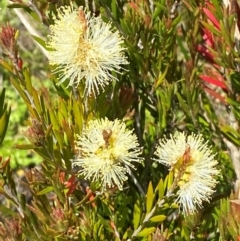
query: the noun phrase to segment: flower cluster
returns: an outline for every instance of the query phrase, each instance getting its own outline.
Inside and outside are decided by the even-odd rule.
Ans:
[[[170,139],[163,139],[159,144],[155,153],[158,158],[155,160],[171,168],[169,169],[174,172],[174,176],[179,189],[177,193],[177,202],[182,206],[184,215],[197,211],[197,207],[202,207],[202,201],[209,201],[210,197],[214,191],[217,181],[213,177],[219,175],[219,170],[216,169],[217,162],[214,157],[207,144],[203,139],[201,135],[194,135],[194,134],[187,136],[183,133],[176,132],[174,136],[171,135]]]
[[[96,120],[90,121],[88,125],[84,130],[81,136],[78,136],[77,147],[80,153],[73,162],[73,166],[79,166],[82,168],[78,173],[88,179],[100,182],[103,190],[116,185],[121,191],[124,182],[127,178],[126,174],[129,173],[130,168],[134,168],[132,162],[140,162],[141,149],[137,141],[137,138],[132,131],[126,129],[125,125],[118,120],[110,121],[107,119]],[[202,207],[203,201],[209,201],[210,197],[213,193],[217,182],[214,177],[220,174],[216,168],[217,162],[214,157],[208,146],[204,141],[201,135],[191,135],[187,136],[183,133],[178,132],[169,139],[164,139],[160,141],[155,153],[157,157],[156,161],[169,167],[174,174],[175,182],[177,189],[177,197],[176,201],[182,207],[184,215],[196,212],[198,207]]]
[[[125,124],[118,120],[110,121],[106,118],[104,119],[90,121],[87,126],[83,131],[82,135],[78,137],[78,141],[76,142],[79,154],[75,160],[73,160],[73,166],[79,166],[83,168],[78,174],[83,174],[85,178],[101,182],[103,189],[107,189],[116,185],[120,189],[122,189],[124,181],[127,181],[127,174],[131,168],[135,168],[132,162],[139,162],[140,160],[141,149],[138,144],[136,135],[131,131],[126,128]]]
[[[73,7],[65,6],[57,10],[58,14],[54,24],[50,26],[51,32],[48,38],[47,45],[49,49],[48,54],[48,58],[51,65],[57,65],[53,73],[59,73],[60,80],[58,84],[69,81],[68,86],[73,86],[77,87],[81,81],[85,81],[85,94],[87,95],[99,93],[99,87],[103,88],[110,82],[113,80],[117,80],[115,76],[112,75],[112,71],[120,73],[121,65],[128,63],[123,53],[124,49],[122,46],[123,40],[118,31],[113,29],[110,24],[104,23],[100,17],[95,17],[81,7],[77,10],[73,9]]]

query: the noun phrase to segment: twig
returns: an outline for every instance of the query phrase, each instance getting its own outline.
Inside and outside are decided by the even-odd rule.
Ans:
[[[135,239],[139,233],[143,230],[145,226],[153,216],[157,210],[158,208],[162,207],[165,202],[165,200],[173,195],[173,192],[175,188],[175,184],[173,184],[173,186],[169,190],[164,198],[158,201],[157,203],[149,213],[147,214],[142,223],[133,233],[131,237],[126,241],[131,241]]]

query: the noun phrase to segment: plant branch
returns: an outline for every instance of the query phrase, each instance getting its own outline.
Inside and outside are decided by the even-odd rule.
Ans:
[[[173,191],[175,190],[176,184],[176,180],[175,180],[172,186],[168,191],[166,195],[160,200],[156,203],[152,210],[147,214],[142,223],[133,233],[130,239],[126,240],[129,241],[131,241],[135,239],[139,233],[143,230],[146,225],[150,220],[156,212],[158,209],[158,208],[162,207],[166,200],[167,199],[173,195]]]

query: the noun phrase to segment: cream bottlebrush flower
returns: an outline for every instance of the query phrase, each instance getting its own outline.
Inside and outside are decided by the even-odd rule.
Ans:
[[[117,79],[111,74],[111,70],[119,73],[122,64],[126,64],[128,63],[123,53],[124,48],[121,46],[123,40],[118,31],[111,28],[111,24],[104,23],[100,17],[95,17],[81,7],[77,11],[71,6],[60,7],[57,11],[58,17],[54,17],[55,23],[50,26],[51,33],[48,37],[48,40],[46,46],[52,50],[48,52],[48,58],[51,65],[58,65],[54,71],[54,73],[60,73],[60,80],[58,84],[60,84],[67,80],[70,80],[68,86],[78,86],[81,81],[85,81],[85,94],[89,95],[93,92],[94,95],[99,92],[99,86],[102,88],[111,81]]]
[[[131,168],[135,168],[132,162],[138,162],[142,159],[138,156],[141,154],[141,149],[139,146],[136,135],[130,130],[126,129],[126,125],[118,120],[110,121],[106,118],[105,119],[93,120],[89,122],[87,127],[83,131],[82,135],[78,136],[78,140],[76,142],[79,153],[78,157],[73,161],[73,166],[78,166],[82,167],[79,174],[83,174],[85,178],[94,181],[99,181],[104,189],[112,187],[116,185],[121,191],[124,181],[127,181],[127,174]]]
[[[219,174],[219,170],[216,169],[217,162],[207,144],[203,139],[201,135],[194,135],[194,134],[187,136],[183,133],[178,132],[169,138],[171,139],[165,139],[160,141],[155,153],[159,157],[155,160],[169,167],[171,171],[173,171],[175,180],[178,187],[177,198],[176,202],[181,206],[182,206],[184,215],[190,214],[196,211],[198,207],[202,208],[202,201],[209,201],[211,195],[214,191],[217,181],[213,178]]]

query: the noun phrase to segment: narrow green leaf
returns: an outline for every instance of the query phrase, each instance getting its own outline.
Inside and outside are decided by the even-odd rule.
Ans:
[[[128,238],[129,236],[130,238],[133,232],[131,231],[133,230],[127,229],[125,233],[123,234],[122,239],[123,240],[127,240]],[[91,239],[91,241],[92,241],[92,240]]]
[[[209,121],[206,120],[204,116],[203,118],[203,116],[199,114],[198,117],[198,122],[203,126],[207,128],[209,128],[210,124],[209,125]]]
[[[43,195],[52,191],[53,191],[53,186],[50,186],[46,188],[37,193],[37,195]]]
[[[141,213],[140,204],[139,200],[137,200],[134,205],[133,216],[133,223],[134,229],[137,229],[139,225],[141,217]]]
[[[32,144],[20,144],[22,145],[18,144],[18,145],[13,146],[18,149],[25,150],[30,150],[36,148],[36,146]]]
[[[171,171],[168,176],[168,189],[170,189],[173,183],[174,177],[173,172]]]
[[[169,176],[168,174],[164,180],[164,191],[167,187],[168,182]]]
[[[145,237],[154,232],[156,228],[154,227],[149,227],[151,228],[146,228],[141,231],[137,236],[140,237]]]
[[[206,112],[208,117],[211,121],[211,123],[218,123],[218,118],[215,113],[212,109],[210,104],[209,102],[203,105],[204,109]]]
[[[113,0],[111,2],[111,12],[114,18],[117,19],[117,1]]]
[[[92,233],[93,237],[93,240],[100,241],[98,237],[99,237],[98,232],[101,225],[101,220],[99,220],[99,221],[94,223],[93,230],[93,235]]]
[[[48,161],[50,160],[50,158],[47,152],[45,152],[47,151],[42,148],[35,148],[34,151],[44,159]],[[51,160],[50,164],[52,162]]]
[[[11,66],[5,61],[1,59],[0,58],[0,63],[5,69],[11,73],[13,73],[13,70]]]
[[[158,186],[158,193],[159,199],[162,199],[163,198],[165,189],[164,188],[164,184],[163,179],[160,179]]]
[[[184,0],[182,0],[182,1],[189,11],[193,12],[194,10],[192,6],[188,1]]]
[[[65,197],[66,198],[64,194],[64,190],[60,187],[59,186],[57,182],[56,184],[56,179],[52,181],[53,189],[54,192],[62,203],[66,202],[65,201]]]
[[[25,102],[26,103],[30,104],[31,106],[31,102],[26,94],[22,88],[19,84],[20,83],[13,78],[10,78],[11,83],[12,83],[17,90],[18,92],[21,96]]]
[[[47,117],[49,117],[47,113],[46,114],[45,104],[44,100],[43,95],[41,95],[39,96],[42,110],[43,115],[46,119],[50,119]]]
[[[32,93],[32,88],[31,77],[27,68],[24,68],[23,71],[24,78],[26,82],[26,88],[29,94],[31,95]]]
[[[168,71],[169,65],[167,65],[163,73],[160,74],[160,76],[155,84],[154,88],[157,89],[162,82],[163,82]]]
[[[212,3],[214,7],[214,12],[217,16],[218,14],[218,16],[221,20],[223,16],[222,15],[223,12],[221,8],[220,9],[219,1],[217,0],[211,0]]]
[[[162,13],[166,10],[166,7],[163,5],[157,2],[155,4],[155,10],[152,16],[153,24],[154,24],[157,18],[157,17],[161,17]]]
[[[52,130],[52,125],[53,124],[49,125],[45,134],[46,139],[50,134]]]
[[[51,108],[49,108],[49,113],[51,121],[52,126],[53,124],[53,129],[59,130],[60,128],[60,127],[55,114],[53,109]]]
[[[45,41],[39,37],[34,35],[32,35],[32,36],[36,42],[40,45],[45,49],[47,49],[46,46]]]
[[[205,22],[200,20],[201,24],[209,30],[211,31],[209,32],[211,32],[219,37],[223,36],[222,35],[221,32],[216,29],[216,28],[209,24]]]
[[[2,115],[4,111],[3,112],[4,108],[5,104],[4,106],[5,92],[5,88],[3,88],[1,93],[0,96],[0,118],[1,116]]]
[[[188,105],[186,103],[182,98],[180,94],[178,93],[176,93],[178,100],[184,112],[189,116],[191,116],[190,109]]]
[[[12,3],[14,4],[10,4],[6,7],[10,8],[14,8],[12,9],[17,8],[22,8],[26,10],[29,9],[25,4],[24,4]]]
[[[82,104],[79,100],[78,102],[74,101],[73,102],[73,110],[75,122],[76,126],[78,126],[80,132],[82,130],[83,126],[83,113]]]
[[[158,215],[153,217],[149,220],[152,222],[159,222],[157,223],[163,222],[166,218],[166,216],[164,215]]]
[[[231,104],[229,105],[237,106],[239,109],[240,103],[240,102],[233,99],[227,98],[226,99],[227,103]]]
[[[227,137],[233,142],[237,145],[240,146],[240,136],[238,132],[239,131],[234,130],[232,127],[225,125],[227,126],[223,126],[220,128],[224,135]]]
[[[59,109],[59,113],[60,111],[64,117],[67,118],[68,116],[67,105],[65,104],[67,104],[65,100],[61,98],[60,97],[58,105]]]
[[[122,28],[125,33],[130,35],[133,31],[129,25],[130,24],[126,24],[128,23],[123,19],[120,20]]]
[[[149,182],[147,193],[146,200],[146,210],[148,214],[150,211],[151,211],[153,203],[153,199],[154,195],[153,189],[152,182]]]
[[[171,206],[172,209],[178,209],[179,207],[178,203],[172,203]]]
[[[167,113],[167,105],[168,101],[164,93],[161,89],[160,91],[156,92],[159,94],[160,100],[159,98],[158,103],[162,106],[159,109],[159,120],[161,120],[161,128],[164,129],[165,129],[166,125],[167,125],[167,121],[166,117]],[[161,112],[161,117],[160,115]]]
[[[221,32],[224,38],[223,37],[224,41],[224,45],[227,44],[229,46],[231,46],[231,43],[229,38],[230,34],[231,33],[227,33],[226,30],[226,29],[222,20],[220,20],[220,24]],[[225,51],[224,53],[226,53]]]
[[[73,147],[74,147],[74,139],[73,132],[70,128],[68,123],[65,121],[63,121],[62,124],[63,129],[67,136],[68,142],[69,144],[70,142]]]
[[[63,148],[64,138],[63,132],[56,129],[52,129],[55,137],[56,138],[59,145],[61,149]]]
[[[35,107],[38,113],[41,113],[42,112],[41,105],[39,99],[39,93],[37,93],[37,92],[33,87],[32,89],[32,93],[33,101],[35,105]]]
[[[2,143],[6,133],[9,120],[9,116],[6,112],[0,119],[0,144]]]
[[[28,110],[33,118],[34,118],[38,119],[39,117],[39,116],[36,110],[33,106],[33,105],[26,102],[25,103],[27,106]]]
[[[17,212],[10,209],[6,207],[4,206],[6,205],[0,205],[0,207],[1,215],[5,216],[9,216],[16,217],[19,215]]]
[[[170,36],[172,35],[173,36],[174,35],[170,32],[176,32],[176,28],[177,26],[180,22],[181,18],[181,14],[180,14],[175,18],[174,18],[172,22],[170,31],[167,32],[171,35]],[[170,38],[173,39],[172,37]]]
[[[65,121],[69,119],[68,117],[63,115],[63,113],[59,108],[59,111],[57,113],[57,118],[59,123],[63,123]]]

